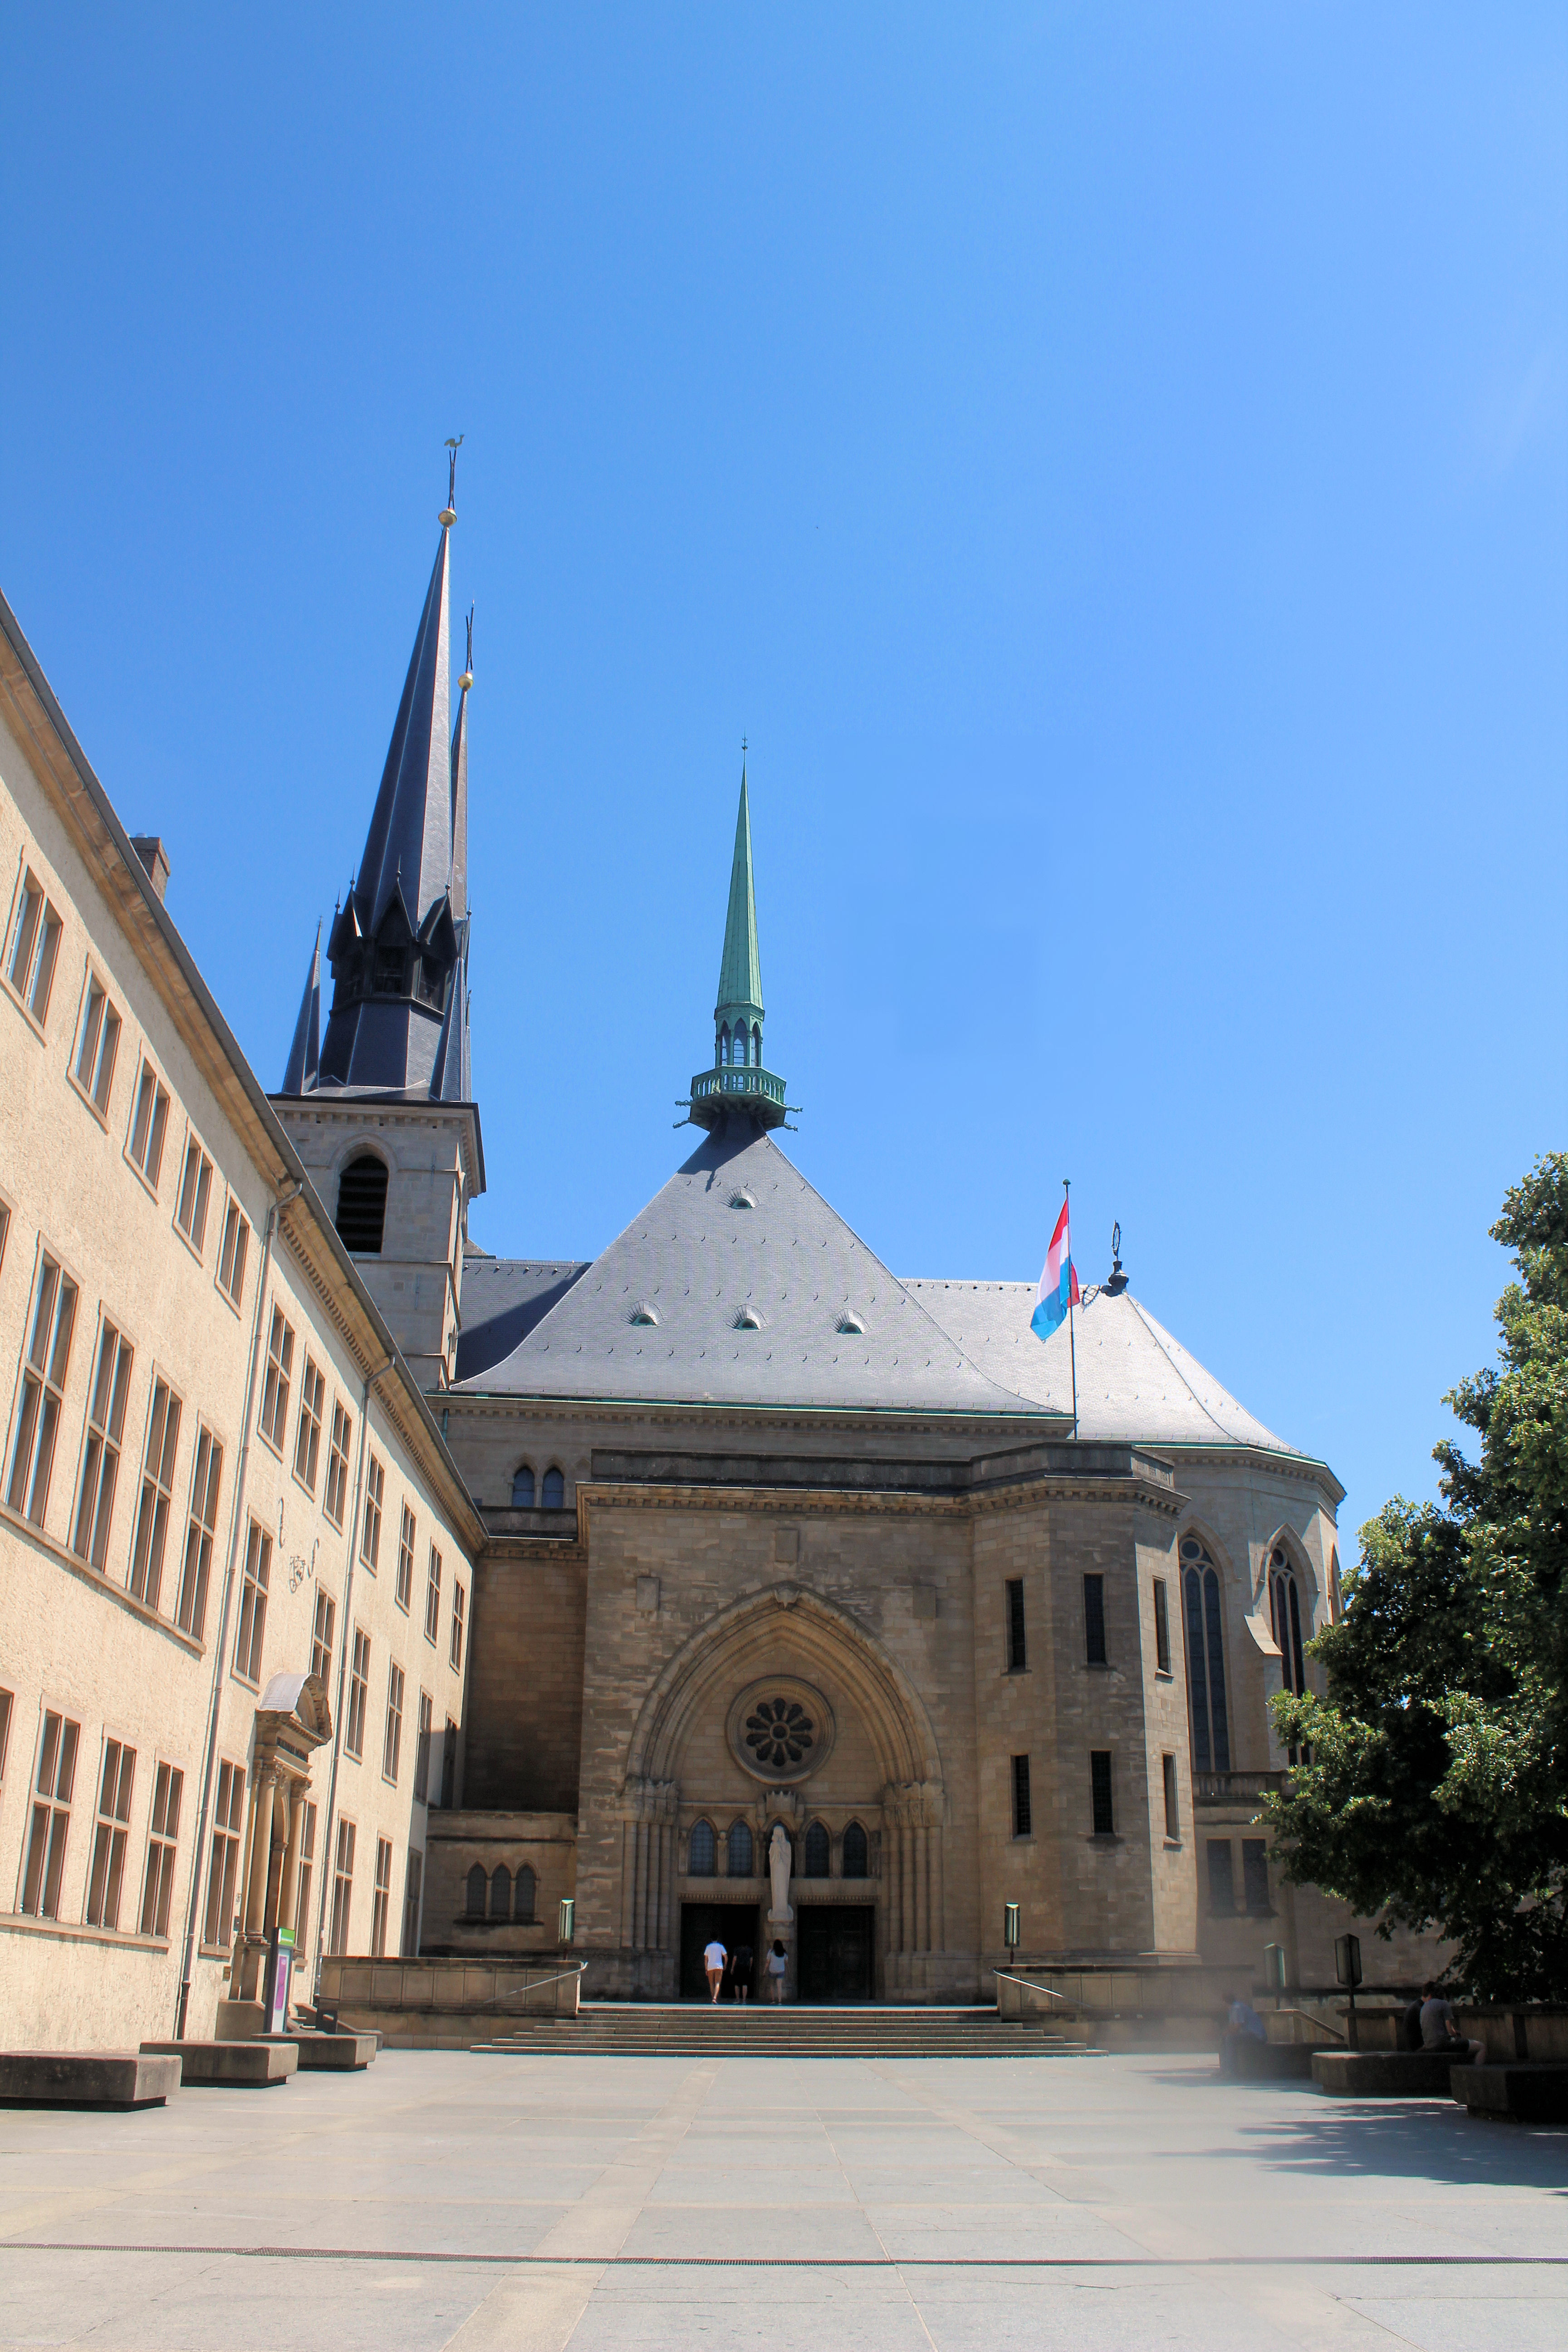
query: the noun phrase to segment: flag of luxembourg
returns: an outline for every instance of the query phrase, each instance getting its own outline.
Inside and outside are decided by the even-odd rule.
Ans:
[[[1048,1339],[1068,1316],[1069,1305],[1077,1306],[1081,1301],[1077,1274],[1070,1256],[1068,1205],[1065,1199],[1051,1239],[1038,1288],[1037,1302],[1031,1318],[1031,1328],[1043,1341]]]

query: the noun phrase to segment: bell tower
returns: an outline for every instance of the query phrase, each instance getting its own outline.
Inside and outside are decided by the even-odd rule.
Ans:
[[[335,914],[326,946],[332,983],[330,1014],[321,1035],[321,949],[319,930],[281,1091],[270,1097],[342,1239],[410,1364],[428,1391],[448,1386],[455,1370],[468,1204],[484,1187],[482,1140],[469,1062],[467,891],[468,703],[473,681],[471,615],[454,721],[450,707],[449,552],[455,513],[456,443],[450,443],[449,485],[437,553],[358,873]]]

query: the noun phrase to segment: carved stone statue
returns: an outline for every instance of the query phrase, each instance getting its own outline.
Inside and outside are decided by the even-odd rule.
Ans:
[[[787,1899],[792,1860],[790,1840],[782,1823],[775,1823],[769,1842],[768,1863],[772,1886],[772,1907],[769,1915],[770,1924],[789,1924],[793,1919],[793,1911]]]

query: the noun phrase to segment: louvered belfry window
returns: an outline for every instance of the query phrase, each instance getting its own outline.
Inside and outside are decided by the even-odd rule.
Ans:
[[[386,1163],[374,1154],[363,1153],[344,1167],[340,1178],[336,1220],[337,1229],[345,1247],[353,1255],[376,1255],[382,1251],[388,1176]]]

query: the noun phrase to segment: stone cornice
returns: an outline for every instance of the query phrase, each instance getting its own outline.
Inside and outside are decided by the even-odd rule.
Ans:
[[[479,1419],[517,1420],[521,1416],[539,1421],[580,1423],[588,1417],[611,1426],[743,1431],[798,1426],[818,1433],[952,1438],[973,1451],[997,1451],[995,1439],[1010,1440],[1013,1445],[1059,1441],[1070,1428],[1070,1416],[1050,1412],[1002,1416],[849,1412],[841,1409],[763,1404],[742,1407],[700,1403],[638,1402],[635,1400],[542,1398],[457,1389],[442,1394],[443,1408]],[[971,1443],[982,1437],[992,1442],[983,1446]]]
[[[1326,1464],[1318,1458],[1278,1453],[1272,1449],[1238,1444],[1182,1444],[1142,1440],[1139,1450],[1170,1463],[1176,1472],[1183,1466],[1260,1469],[1316,1486],[1330,1498],[1334,1510],[1347,1492]]]

